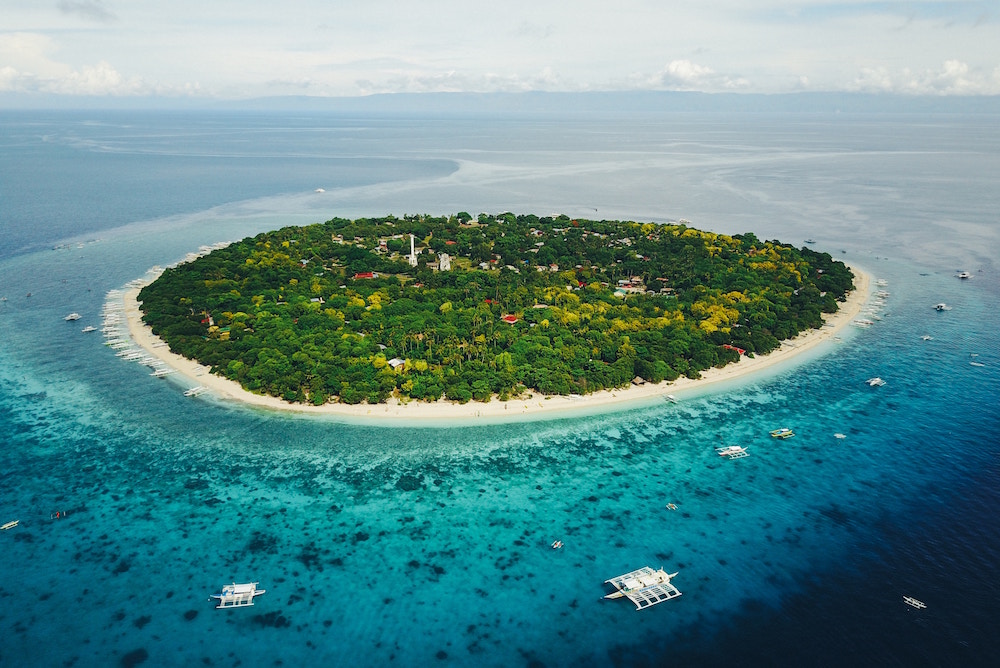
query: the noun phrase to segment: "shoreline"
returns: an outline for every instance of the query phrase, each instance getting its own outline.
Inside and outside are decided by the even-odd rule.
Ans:
[[[359,418],[377,422],[429,421],[458,419],[484,421],[538,419],[552,419],[567,411],[599,413],[621,404],[666,397],[675,392],[697,389],[751,374],[789,360],[833,338],[857,316],[870,298],[872,283],[870,274],[849,265],[855,276],[855,290],[849,294],[836,313],[823,315],[824,325],[782,342],[779,348],[766,355],[753,358],[741,357],[739,362],[703,371],[697,381],[683,377],[675,380],[579,395],[545,397],[541,395],[502,402],[495,398],[486,403],[472,401],[460,405],[443,399],[431,403],[412,401],[402,403],[394,398],[383,404],[349,404],[330,403],[318,406],[289,403],[279,398],[251,393],[234,381],[210,373],[209,367],[172,352],[141,319],[137,296],[143,284],[133,282],[125,293],[123,299],[129,335],[136,345],[191,382],[204,388],[219,399],[233,401],[253,407],[294,413]]]

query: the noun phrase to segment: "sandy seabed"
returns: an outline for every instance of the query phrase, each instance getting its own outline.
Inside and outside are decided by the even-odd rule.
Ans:
[[[290,403],[279,398],[251,393],[234,381],[211,373],[208,367],[170,351],[163,341],[142,321],[138,296],[142,285],[134,282],[123,298],[129,334],[137,345],[182,376],[223,400],[232,400],[262,408],[309,414],[325,414],[392,422],[468,420],[490,422],[508,419],[540,419],[557,417],[554,413],[569,411],[585,413],[597,413],[615,410],[622,404],[663,397],[669,399],[676,393],[685,393],[763,370],[789,360],[833,338],[858,315],[870,298],[871,280],[869,275],[852,266],[855,277],[855,290],[851,292],[835,314],[824,314],[824,325],[782,342],[781,347],[766,355],[741,358],[739,362],[703,371],[699,380],[681,378],[656,384],[649,383],[584,395],[548,396],[533,393],[531,398],[459,404],[442,399],[434,402],[388,400],[385,404],[347,404],[333,403],[317,406]]]

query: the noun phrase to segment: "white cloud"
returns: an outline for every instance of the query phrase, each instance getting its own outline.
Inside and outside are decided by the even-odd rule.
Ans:
[[[746,79],[717,73],[712,68],[694,63],[685,59],[671,61],[653,80],[655,87],[662,87],[673,90],[729,91],[747,88],[750,84]]]
[[[0,64],[9,69],[26,71],[43,75],[66,70],[64,66],[54,62],[49,58],[49,54],[55,50],[55,46],[51,38],[42,34],[22,32],[0,33]]]
[[[164,87],[152,85],[137,77],[126,77],[106,61],[74,67],[53,59],[49,56],[57,50],[55,43],[47,36],[30,33],[0,33],[0,92],[35,93],[99,96],[125,96],[163,94],[190,94],[193,87],[187,84],[180,87]]]
[[[989,72],[975,72],[967,63],[957,60],[948,60],[938,69],[932,69],[916,72],[906,67],[894,74],[884,67],[864,67],[848,88],[860,92],[876,92],[921,95],[1000,95],[1000,66]]]
[[[21,71],[9,66],[0,68],[0,91],[5,92],[34,93],[49,93],[67,95],[109,96],[146,95],[157,92],[138,79],[127,79],[105,61],[92,66],[85,66],[77,70],[70,70],[57,76],[45,76],[32,72]]]

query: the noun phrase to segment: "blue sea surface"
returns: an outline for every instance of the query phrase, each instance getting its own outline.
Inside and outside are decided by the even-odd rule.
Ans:
[[[316,114],[33,112],[0,115],[0,487],[0,524],[19,518],[20,526],[0,533],[0,665],[647,666],[998,665],[1000,506],[1000,272],[1000,125],[994,117],[843,115],[675,115],[572,119],[371,118]],[[872,328],[850,328],[824,346],[765,373],[599,414],[554,414],[550,419],[485,424],[471,418],[431,426],[294,415],[236,405],[212,396],[184,397],[185,384],[120,360],[87,325],[99,326],[106,293],[204,246],[287,225],[369,215],[464,211],[660,221],[689,219],[697,228],[814,245],[884,281],[888,296]],[[627,600],[605,601],[606,579],[646,565],[674,572],[682,597],[639,613]],[[207,597],[232,582],[258,581],[267,591],[251,609],[216,611]],[[719,442],[744,444],[751,456],[729,461],[714,454]],[[778,442],[767,431],[792,426],[797,436]],[[922,611],[903,604],[903,595],[925,601]]]

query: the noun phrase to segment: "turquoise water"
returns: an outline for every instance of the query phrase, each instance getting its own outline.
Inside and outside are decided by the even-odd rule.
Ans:
[[[44,251],[18,242],[0,264],[0,457],[0,520],[21,519],[21,526],[1,534],[0,627],[7,629],[0,663],[14,665],[497,665],[988,665],[1000,657],[994,626],[997,590],[990,573],[999,559],[998,376],[995,188],[976,191],[997,161],[997,130],[941,122],[906,125],[863,119],[858,124],[680,119],[657,123],[499,124],[470,120],[456,129],[407,121],[377,129],[350,156],[443,165],[439,170],[338,185],[319,169],[299,189],[183,212],[184,191],[173,191],[169,215],[88,230],[79,238],[52,231],[44,216],[9,218]],[[294,416],[181,395],[186,386],[119,359],[82,326],[96,324],[107,292],[202,245],[342,214],[463,210],[555,211],[641,192],[608,216],[687,217],[703,228],[749,230],[788,241],[815,237],[817,245],[887,281],[891,294],[875,327],[847,330],[839,340],[764,375],[603,414],[485,425],[471,420],[427,427]],[[603,601],[606,579],[644,565],[675,570],[682,597],[641,613],[626,601]],[[315,119],[287,133],[287,119],[255,120],[271,132],[265,152],[294,162],[305,132],[338,119]],[[207,596],[232,581],[258,580],[267,591],[250,610],[215,611]],[[165,170],[160,158],[123,126],[107,130],[116,145]],[[125,186],[108,190],[107,209],[140,207]],[[751,456],[730,462],[714,455],[719,442],[745,444]],[[60,117],[46,136],[78,133],[77,121]],[[781,425],[795,428],[796,438],[775,442],[766,432]],[[43,167],[48,145],[22,140]],[[926,601],[924,612],[902,605],[903,594]],[[631,178],[639,173],[661,187],[644,189]],[[880,389],[863,383],[875,374],[888,380]],[[953,277],[957,268],[975,272],[968,282]],[[100,162],[89,143],[81,156]],[[7,118],[10,137],[24,128]]]

